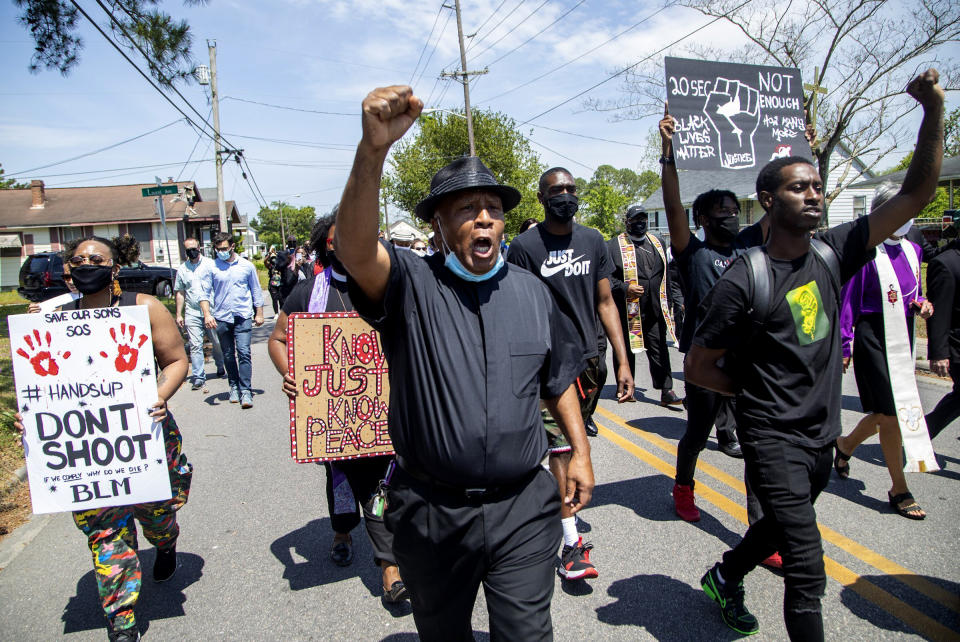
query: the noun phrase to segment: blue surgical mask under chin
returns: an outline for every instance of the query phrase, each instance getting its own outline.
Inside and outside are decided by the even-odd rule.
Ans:
[[[497,274],[504,264],[503,254],[499,252],[497,260],[493,268],[482,274],[475,274],[466,269],[446,243],[444,233],[438,221],[442,243],[446,252],[445,265],[452,273],[463,280],[470,282],[480,282],[488,280]]]
[[[227,262],[231,256],[231,252],[229,251],[217,251],[217,255],[222,261]]]
[[[454,275],[466,281],[473,282],[480,282],[485,281],[495,276],[504,265],[504,261],[502,253],[498,255],[497,261],[493,268],[482,274],[475,274],[466,269],[452,251],[447,253],[445,260],[445,265]]]

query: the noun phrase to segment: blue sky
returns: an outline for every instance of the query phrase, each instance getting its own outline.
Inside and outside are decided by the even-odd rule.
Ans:
[[[216,39],[222,130],[226,138],[243,149],[264,198],[328,210],[339,198],[360,133],[359,105],[364,95],[377,85],[411,83],[430,108],[461,108],[463,88],[451,80],[437,80],[440,70],[460,68],[455,16],[438,1],[378,0],[274,0],[270,2],[211,0],[206,7],[186,8],[177,2],[164,2],[165,10],[190,21],[197,63],[208,63],[206,39]],[[54,71],[28,72],[33,42],[16,20],[17,8],[8,0],[0,2],[0,56],[6,62],[0,96],[0,161],[8,175],[76,156],[170,124],[140,139],[94,155],[20,176],[21,181],[40,177],[49,186],[122,184],[152,181],[154,176],[196,180],[200,186],[215,186],[212,148],[87,22],[80,25],[85,44],[80,63],[67,78]],[[674,7],[659,12],[662,2],[599,0],[463,0],[464,33],[477,33],[467,59],[469,69],[490,67],[471,89],[473,105],[502,111],[521,122],[550,109],[608,77],[613,70],[642,59],[709,21],[692,10]],[[523,126],[544,164],[568,166],[576,175],[588,177],[600,163],[638,169],[643,144],[657,120],[612,122],[607,114],[584,110],[583,98],[612,99],[621,95],[617,78]],[[254,215],[259,207],[234,163],[224,166],[225,196],[238,202],[242,214]],[[719,21],[683,43],[735,45],[743,41],[733,27]],[[506,95],[499,95],[579,56],[646,17],[645,23],[554,73]],[[180,90],[204,116],[210,110],[204,90],[194,83]],[[543,126],[634,145],[614,144],[533,127]],[[80,3],[103,24],[104,15],[94,2]],[[323,114],[268,107],[254,102],[347,115]]]

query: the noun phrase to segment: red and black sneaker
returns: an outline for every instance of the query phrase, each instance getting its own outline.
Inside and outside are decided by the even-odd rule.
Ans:
[[[581,536],[575,546],[564,545],[561,555],[561,565],[557,572],[565,579],[571,580],[597,578],[598,572],[595,567],[590,561],[589,557],[590,551],[594,546],[590,543],[584,543]]]

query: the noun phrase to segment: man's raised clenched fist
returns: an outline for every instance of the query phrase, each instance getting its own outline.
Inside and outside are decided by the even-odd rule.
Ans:
[[[415,96],[409,86],[390,86],[392,87],[377,88],[367,95],[362,104],[363,143],[377,150],[386,150],[406,133],[423,109],[423,102]]]

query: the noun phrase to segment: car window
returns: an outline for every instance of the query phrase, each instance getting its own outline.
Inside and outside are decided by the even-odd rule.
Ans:
[[[49,258],[46,256],[35,256],[30,258],[29,271],[31,273],[41,273],[47,271],[49,263]]]

